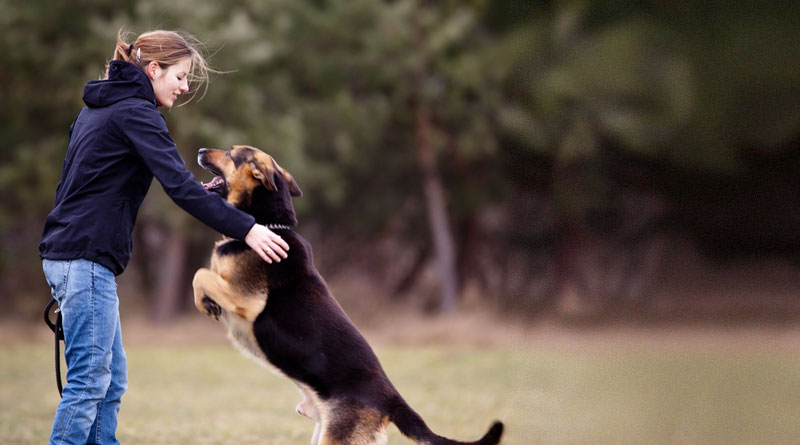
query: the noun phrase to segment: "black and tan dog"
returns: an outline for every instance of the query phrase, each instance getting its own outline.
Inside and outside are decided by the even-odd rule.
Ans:
[[[253,215],[258,223],[268,225],[290,245],[289,256],[278,263],[268,264],[243,242],[233,239],[224,239],[216,243],[211,260],[211,269],[199,269],[193,279],[195,303],[200,311],[223,321],[227,326],[229,337],[242,351],[271,366],[297,384],[305,398],[297,408],[297,412],[317,422],[311,444],[340,445],[376,444],[385,443],[388,423],[393,421],[403,434],[422,444],[464,444],[437,435],[430,431],[420,416],[410,408],[386,376],[374,352],[334,298],[314,265],[310,245],[289,227],[297,224],[291,196],[301,196],[301,191],[290,174],[279,166],[270,156],[253,147],[235,146],[229,151],[201,149],[198,155],[199,165],[217,175],[205,188],[220,194],[236,207]],[[496,422],[477,444],[498,444],[503,430],[502,423]]]

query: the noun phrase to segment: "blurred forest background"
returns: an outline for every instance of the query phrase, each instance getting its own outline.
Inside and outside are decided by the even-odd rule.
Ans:
[[[67,129],[82,105],[82,85],[101,76],[120,27],[137,34],[154,28],[182,29],[205,41],[212,65],[218,69],[203,100],[165,112],[173,138],[198,181],[211,178],[194,163],[197,148],[249,144],[270,153],[294,175],[306,195],[294,201],[300,221],[298,229],[314,246],[316,263],[346,307],[377,311],[399,308],[428,313],[450,313],[479,307],[510,317],[596,320],[619,319],[642,320],[797,320],[800,309],[800,3],[751,1],[307,0],[136,0],[132,1],[0,0],[0,303],[3,317],[36,319],[49,298],[37,251],[43,220],[51,208],[67,143]],[[132,262],[119,280],[121,301],[163,322],[192,309],[190,285],[193,272],[207,263],[210,248],[217,235],[174,205],[155,181],[138,217]]]

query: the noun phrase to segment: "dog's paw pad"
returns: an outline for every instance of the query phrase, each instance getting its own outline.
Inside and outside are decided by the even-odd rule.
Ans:
[[[205,308],[207,314],[213,317],[218,320],[222,312],[222,308],[218,304],[217,302],[206,296],[204,296],[202,302]]]

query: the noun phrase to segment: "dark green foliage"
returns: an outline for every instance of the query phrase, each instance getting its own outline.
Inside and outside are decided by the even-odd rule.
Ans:
[[[417,135],[420,106],[429,112],[432,148],[446,194],[449,223],[455,234],[461,286],[476,284],[494,299],[502,300],[516,284],[496,284],[505,264],[519,265],[524,283],[537,276],[541,262],[575,268],[567,247],[575,236],[609,240],[637,224],[622,208],[630,190],[658,198],[676,212],[658,213],[665,220],[691,222],[684,234],[705,241],[731,236],[777,244],[796,257],[800,224],[792,215],[793,200],[769,191],[788,190],[796,197],[797,174],[770,176],[774,158],[796,163],[800,128],[800,7],[790,3],[774,9],[759,2],[591,2],[359,0],[298,1],[294,0],[74,2],[0,1],[0,27],[0,189],[0,301],[42,293],[35,252],[42,220],[52,203],[70,122],[78,111],[83,83],[101,76],[120,26],[137,33],[154,28],[182,28],[206,42],[211,64],[218,69],[203,100],[165,112],[172,134],[189,166],[201,180],[209,177],[193,165],[197,148],[250,144],[268,151],[295,176],[306,195],[295,202],[302,225],[319,233],[322,269],[331,273],[357,263],[360,249],[390,237],[398,244],[369,270],[389,291],[414,269],[404,257],[426,258],[430,242]],[[156,185],[142,210],[137,228],[141,240],[152,230],[179,236],[196,248],[214,236],[171,203]],[[734,211],[739,195],[763,196],[763,206],[752,205],[752,215]],[[753,220],[764,220],[763,227],[783,227],[777,237],[752,236]],[[700,218],[689,209],[707,209],[710,201],[726,208]],[[554,282],[569,282],[572,272],[559,269]],[[140,246],[140,265],[154,252]],[[643,236],[661,232],[650,225]],[[553,284],[548,292],[558,294],[561,285]],[[189,260],[181,277],[195,265]]]

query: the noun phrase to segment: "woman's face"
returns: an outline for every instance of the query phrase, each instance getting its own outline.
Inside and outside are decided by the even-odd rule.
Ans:
[[[188,77],[191,67],[191,59],[187,57],[166,68],[160,67],[157,62],[151,62],[147,68],[147,73],[151,80],[159,107],[164,107],[171,108],[179,95],[188,91]]]

